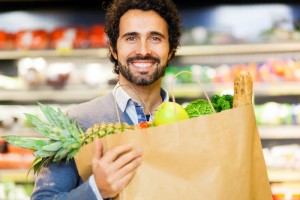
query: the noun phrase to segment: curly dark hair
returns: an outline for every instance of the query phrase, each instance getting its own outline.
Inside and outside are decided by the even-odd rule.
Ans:
[[[117,52],[117,40],[119,36],[119,27],[120,19],[128,10],[135,9],[146,11],[152,10],[156,12],[167,22],[168,26],[169,39],[170,49],[171,54],[172,52],[171,58],[173,58],[179,45],[180,41],[181,34],[182,28],[182,22],[177,9],[174,3],[170,0],[113,0],[111,4],[109,5],[107,10],[106,17],[105,32],[108,38],[108,42],[111,47],[113,52]],[[118,62],[113,56],[112,52],[109,52],[110,61],[114,63],[114,72],[119,75]]]

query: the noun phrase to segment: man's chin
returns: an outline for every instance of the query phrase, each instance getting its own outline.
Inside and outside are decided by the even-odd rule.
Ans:
[[[147,86],[152,84],[153,83],[148,81],[142,80],[138,80],[140,81],[134,81],[135,84],[141,86]]]
[[[136,85],[143,86],[148,86],[152,84],[153,83],[155,82],[152,80],[147,79],[143,78],[145,79],[136,79],[131,82],[135,83]]]

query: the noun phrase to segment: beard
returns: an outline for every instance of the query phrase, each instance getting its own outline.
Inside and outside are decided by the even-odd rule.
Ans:
[[[165,71],[167,66],[168,66],[168,63],[164,64],[161,64],[160,60],[158,58],[150,56],[140,57],[142,56],[138,56],[134,57],[131,57],[126,60],[126,64],[125,65],[121,63],[118,61],[119,70],[122,75],[129,81],[137,85],[142,86],[147,86],[152,84],[165,75]],[[155,71],[150,74],[148,73],[150,72],[141,72],[137,75],[134,74],[130,67],[130,62],[134,60],[151,60],[155,61],[156,65],[156,67]]]

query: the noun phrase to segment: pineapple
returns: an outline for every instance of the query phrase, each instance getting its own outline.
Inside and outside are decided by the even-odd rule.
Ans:
[[[70,121],[68,117],[59,109],[56,110],[49,106],[38,103],[39,107],[46,118],[48,122],[44,122],[34,115],[29,114],[25,114],[26,117],[36,130],[39,133],[43,135],[43,138],[35,139],[37,138],[28,138],[13,135],[3,136],[6,141],[14,145],[24,148],[35,150],[34,155],[35,158],[30,169],[34,169],[34,174],[38,173],[42,167],[47,165],[52,162],[58,162],[65,159],[67,162],[72,159],[82,146],[94,141],[95,138],[100,138],[110,134],[114,134],[128,129],[134,129],[134,126],[123,123],[106,123],[96,124],[90,127],[85,133],[81,128],[74,120]]]

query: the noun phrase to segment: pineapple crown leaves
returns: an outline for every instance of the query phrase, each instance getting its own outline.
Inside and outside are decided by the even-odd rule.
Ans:
[[[51,125],[58,127],[62,129],[65,129],[68,125],[69,127],[70,123],[69,119],[66,119],[66,117],[61,110],[61,109],[58,108],[57,111],[48,105],[44,105],[44,104],[38,102],[38,105],[40,109],[43,113],[46,118]]]
[[[68,150],[73,150],[68,147],[73,144],[77,144],[78,147],[81,143],[81,134],[85,134],[84,133],[78,123],[74,120],[71,121],[67,116],[67,115],[63,113],[61,109],[58,108],[57,110],[48,105],[45,105],[41,103],[37,103],[40,109],[47,120],[47,123],[42,121],[36,117],[29,114],[25,115],[30,117],[27,119],[31,122],[38,131],[38,132],[51,139],[57,141],[53,141],[53,143],[46,146],[41,149],[47,151],[52,151],[59,152],[60,150],[68,148]],[[58,154],[56,158],[61,157],[62,154]]]
[[[79,134],[80,134],[84,131],[78,129],[81,129],[76,123],[74,120],[72,122],[59,108],[56,110],[49,106],[50,105],[46,105],[39,103],[38,102],[39,107],[48,121],[52,126],[60,128],[62,130],[69,130],[65,132],[64,131],[65,136],[70,136],[67,134],[70,134],[75,138],[78,140],[80,139]]]
[[[95,124],[84,133],[80,125],[75,120],[71,121],[60,109],[56,110],[49,106],[38,103],[40,109],[47,120],[47,122],[42,121],[36,116],[29,114],[25,114],[25,115],[29,121],[38,132],[45,137],[39,139],[27,138],[20,136],[15,136],[11,135],[2,137],[11,144],[24,148],[36,150],[33,154],[35,158],[29,170],[29,171],[33,169],[35,174],[39,172],[41,168],[48,165],[49,163],[56,162],[63,160],[68,161],[73,158],[75,154],[79,151],[82,146],[91,142],[96,138],[100,138],[110,134],[113,134],[124,131],[126,129],[133,129],[136,127],[130,125],[121,123],[117,124],[113,123],[107,123]]]
[[[24,138],[20,136],[10,135],[6,135],[8,136],[2,136],[3,139],[7,141],[7,142],[19,147],[35,150],[38,150],[44,147],[45,146],[49,145],[53,142],[51,140],[45,139],[40,139],[28,138]]]
[[[47,138],[54,140],[60,140],[59,135],[60,134],[56,133],[60,131],[60,129],[54,126],[52,126],[42,121],[37,117],[33,115],[25,113],[26,118],[27,118],[36,130],[41,134]]]
[[[56,162],[66,158],[67,162],[78,152],[80,147],[83,145],[81,141],[82,135],[84,133],[79,125],[75,120],[71,121],[59,108],[56,110],[49,106],[44,104],[38,103],[40,109],[48,122],[43,121],[36,116],[31,114],[25,113],[25,115],[28,120],[33,126],[36,131],[45,137],[39,140],[32,139],[19,136],[7,136],[5,139],[9,142],[17,146],[37,150],[33,153],[35,158],[32,164],[30,170],[33,169],[34,173],[38,173],[42,167],[52,162]]]

